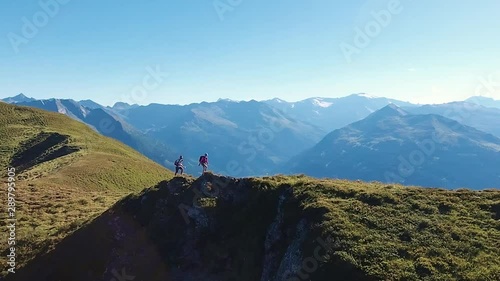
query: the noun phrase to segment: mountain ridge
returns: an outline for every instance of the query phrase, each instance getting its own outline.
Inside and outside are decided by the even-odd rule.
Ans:
[[[325,131],[329,132],[333,130],[341,128],[351,123],[364,119],[370,114],[390,104],[394,104],[409,107],[417,106],[408,102],[380,97],[375,97],[363,93],[359,94],[352,94],[344,97],[336,98],[310,98],[296,102],[289,102],[274,99],[263,101],[281,110],[296,119],[305,121],[309,123],[317,125]]]
[[[388,106],[362,120],[330,133],[313,148],[294,157],[290,165],[292,173],[303,173],[317,177],[332,177],[353,179],[374,180],[385,182],[393,181],[410,185],[456,188],[466,187],[473,188],[492,188],[500,186],[500,172],[491,167],[500,166],[500,138],[439,115],[429,114],[425,115],[403,114],[392,106]],[[417,160],[409,162],[408,157],[418,155]],[[432,149],[421,148],[422,143],[432,146]],[[451,162],[457,167],[450,166]]]
[[[218,102],[206,102],[182,106],[154,104],[126,109],[118,112],[126,121],[152,138],[167,144],[193,162],[197,164],[197,156],[209,151],[213,171],[227,173],[232,176],[248,176],[268,173],[274,164],[286,161],[290,154],[313,145],[325,133],[315,126],[290,118],[282,112],[266,104],[255,101],[242,102],[220,101]]]
[[[462,280],[492,280],[500,274],[499,249],[495,247],[498,236],[495,220],[500,215],[498,205],[499,191],[474,192],[466,190],[457,191],[335,180],[312,179],[304,176],[280,176],[242,179],[206,174],[199,178],[176,178],[161,183],[138,194],[129,196],[61,242],[54,251],[38,258],[7,280],[94,280],[109,280],[116,277],[116,271],[143,280],[227,281],[232,280],[331,280],[332,275],[342,280]],[[306,262],[315,264],[313,271]]]
[[[122,116],[110,109],[100,105],[90,100],[85,100],[80,102],[70,99],[60,99],[52,98],[41,100],[30,99],[26,101],[19,101],[13,102],[13,104],[37,108],[66,115],[76,120],[86,124],[96,131],[105,136],[113,138],[133,148],[161,165],[167,166],[168,160],[178,156],[168,148],[168,145],[162,144],[158,144],[158,141],[150,139],[125,121]],[[90,108],[85,106],[90,104]]]
[[[413,114],[437,114],[454,120],[464,124],[478,129],[485,132],[490,133],[500,138],[500,122],[496,122],[500,119],[500,108],[488,107],[479,104],[468,102],[453,102],[437,105],[424,105],[419,107],[409,108],[403,108]]]

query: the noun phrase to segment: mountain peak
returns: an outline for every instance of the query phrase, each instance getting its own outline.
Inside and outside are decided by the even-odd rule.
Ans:
[[[471,97],[464,101],[469,102],[475,104],[481,105],[487,107],[489,107],[500,108],[500,100],[495,100],[495,99],[491,97],[479,96],[475,96]]]
[[[359,97],[371,99],[377,98],[379,97],[374,96],[364,93],[356,93],[358,94],[353,94],[349,96],[352,97]]]
[[[273,101],[279,103],[286,103],[286,101],[279,98],[275,98],[270,101]]]
[[[34,101],[36,99],[25,96],[23,93],[21,93],[13,97],[9,97],[2,100],[8,103],[18,103]]]
[[[135,107],[136,106],[138,105],[131,105],[125,102],[117,102],[110,108],[117,110],[123,110]]]
[[[120,106],[129,106],[131,105],[125,102],[116,102],[113,106],[113,107]]]
[[[408,112],[407,112],[400,107],[392,103],[390,103],[390,104],[371,114],[369,117],[383,118],[390,117],[400,117],[408,115]]]
[[[25,99],[29,98],[22,93],[21,93],[17,95],[12,98],[21,98]]]
[[[473,96],[469,98],[464,101],[494,101],[496,100],[491,97],[479,96]]]
[[[241,101],[234,100],[227,98],[220,98],[216,101],[219,102],[239,102]]]
[[[86,100],[82,100],[78,102],[81,104],[81,105],[90,109],[93,109],[102,108],[103,106],[93,101],[93,100],[88,99]]]

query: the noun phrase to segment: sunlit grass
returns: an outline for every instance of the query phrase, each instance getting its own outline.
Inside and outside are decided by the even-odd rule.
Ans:
[[[80,148],[77,152],[46,162],[41,163],[25,171],[18,172],[16,193],[17,203],[17,252],[18,268],[25,264],[37,254],[49,251],[60,240],[103,212],[124,196],[151,186],[162,180],[172,178],[172,173],[128,147],[114,140],[101,136],[84,124],[73,120],[63,115],[25,107],[21,107],[0,103],[0,170],[6,171],[14,154],[22,148],[22,144],[43,132],[55,132],[69,137],[69,145]],[[3,244],[0,263],[6,264],[6,244]],[[0,213],[1,227],[5,225],[6,211]],[[7,233],[5,230],[0,237],[3,241],[7,241]]]
[[[313,218],[319,222],[317,231],[332,236],[341,241],[342,250],[337,253],[338,257],[361,269],[369,275],[385,280],[500,280],[500,190],[475,191],[463,190],[451,191],[442,189],[409,187],[379,183],[369,183],[340,180],[319,180],[303,176],[276,176],[254,180],[260,184],[272,187],[287,184],[293,186],[295,196],[302,199],[302,210],[317,210],[324,214],[321,219]]]

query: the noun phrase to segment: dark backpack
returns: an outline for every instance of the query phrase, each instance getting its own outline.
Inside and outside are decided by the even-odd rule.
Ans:
[[[200,155],[199,162],[202,163],[206,163],[206,158],[203,154],[201,157]]]
[[[174,163],[175,166],[178,166],[180,161],[178,158]]]

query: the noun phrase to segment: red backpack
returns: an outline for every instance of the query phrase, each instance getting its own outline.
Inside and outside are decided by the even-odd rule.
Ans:
[[[202,155],[201,157],[200,155],[199,162],[202,163],[206,163],[207,161],[207,160],[206,156]]]

